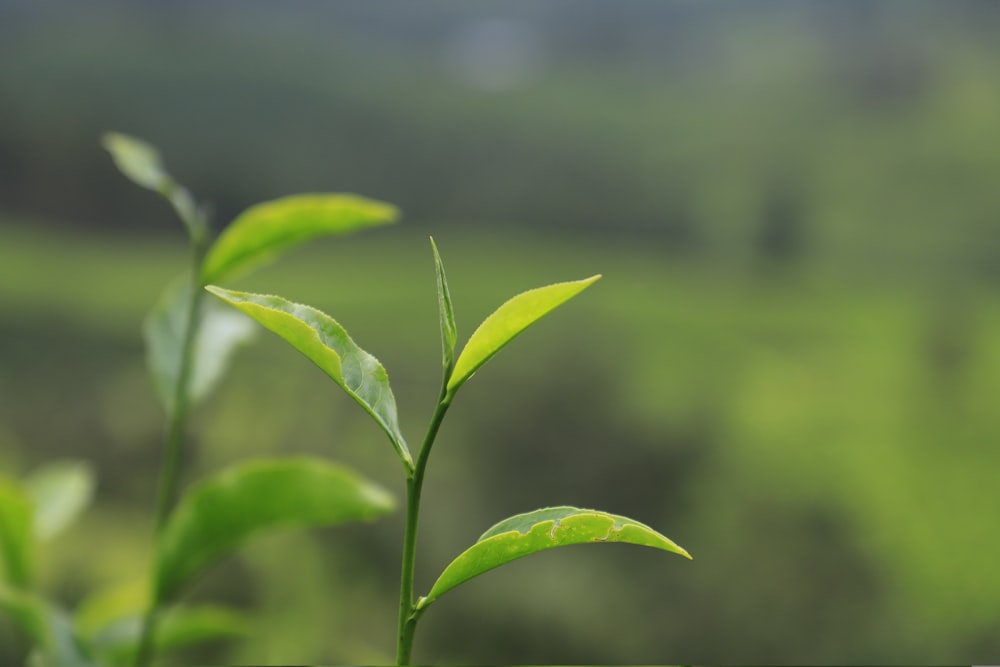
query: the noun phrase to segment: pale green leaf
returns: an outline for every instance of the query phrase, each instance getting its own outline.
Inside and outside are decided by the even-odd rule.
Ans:
[[[340,324],[317,309],[288,301],[280,297],[240,292],[209,286],[207,290],[229,303],[284,339],[308,358],[340,386],[373,417],[385,432],[408,469],[412,469],[412,459],[398,423],[397,409],[386,371],[377,359],[357,346]]]
[[[511,298],[485,319],[472,335],[460,354],[448,383],[447,390],[451,395],[481,366],[518,335],[535,322],[588,287],[602,276],[596,275],[583,280],[555,284],[527,291]]]
[[[263,530],[284,527],[328,526],[354,521],[370,521],[394,509],[394,501],[386,491],[343,467],[319,459],[296,458],[280,460],[255,461],[237,465],[193,485],[181,499],[168,519],[158,541],[154,577],[154,598],[162,604],[175,597],[181,589],[210,564],[239,547],[252,536]]]
[[[207,231],[205,216],[198,210],[190,193],[182,186],[175,181],[165,168],[159,152],[151,145],[137,138],[120,133],[110,132],[102,136],[102,144],[110,153],[115,164],[120,171],[135,184],[158,193],[168,200],[185,225],[192,239],[201,240]]]
[[[447,369],[452,367],[454,360],[454,354],[457,338],[457,329],[454,316],[453,306],[444,268],[438,249],[432,237],[431,241],[435,262],[440,324],[442,342],[442,351],[443,365]]]
[[[187,326],[193,294],[189,277],[184,276],[170,284],[145,320],[143,330],[147,351],[147,362],[160,400],[168,414],[173,413],[182,354],[184,334]],[[208,396],[224,375],[234,351],[252,339],[256,329],[250,319],[212,300],[202,299],[198,315],[199,320],[193,348],[191,373],[187,389],[187,400],[192,404],[196,404]]]
[[[398,213],[396,208],[388,204],[349,194],[301,194],[257,204],[238,216],[223,232],[210,250],[205,260],[202,277],[203,283],[215,282],[225,277],[269,262],[282,252],[317,237],[342,234],[395,221]]]
[[[598,511],[562,506],[541,509],[505,519],[485,532],[476,543],[456,558],[442,573],[427,596],[419,600],[418,609],[422,609],[448,591],[476,576],[519,558],[548,549],[575,544],[620,542],[657,548],[691,558],[688,553],[669,539],[642,523],[620,516]]]
[[[95,483],[93,469],[88,463],[80,461],[57,461],[49,463],[34,471],[24,479],[24,486],[34,502],[34,530],[36,537],[44,541],[52,538],[72,522],[92,501]]]
[[[31,499],[21,486],[13,480],[0,476],[0,583],[6,582],[13,587],[27,587],[31,582],[34,566],[34,512]]]

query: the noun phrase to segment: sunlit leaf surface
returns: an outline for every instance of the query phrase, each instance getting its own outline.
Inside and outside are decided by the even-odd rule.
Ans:
[[[476,543],[456,558],[443,572],[427,596],[420,600],[417,608],[424,608],[443,594],[474,577],[519,558],[548,549],[575,544],[620,542],[662,549],[690,558],[687,552],[668,538],[643,524],[628,518],[599,511],[561,506],[541,509],[505,519],[485,532]]]
[[[265,327],[283,338],[312,361],[363,407],[385,431],[400,457],[407,466],[412,466],[412,458],[399,427],[397,409],[386,371],[375,357],[358,347],[339,323],[317,309],[291,302],[280,297],[238,292],[210,286],[206,289],[245,313]]]
[[[343,234],[369,227],[393,222],[397,216],[397,209],[391,205],[350,194],[305,194],[291,196],[255,205],[236,218],[223,232],[209,251],[205,261],[202,277],[202,283],[210,283],[271,261],[282,252],[316,237]]]
[[[555,284],[527,291],[511,298],[485,319],[472,335],[459,356],[448,384],[448,391],[453,394],[475,371],[518,335],[549,312],[578,294],[599,279],[599,274],[583,280]]]

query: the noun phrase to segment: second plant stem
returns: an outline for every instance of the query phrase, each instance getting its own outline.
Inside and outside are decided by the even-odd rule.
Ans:
[[[407,477],[407,500],[401,576],[396,665],[409,665],[418,613],[413,595],[416,546],[422,485],[429,455],[438,431],[452,400],[447,390],[447,382],[451,368],[446,368],[441,394],[429,425],[412,474]]]
[[[185,327],[183,334],[179,367],[173,400],[173,408],[167,428],[162,465],[160,471],[155,520],[155,537],[157,540],[178,497],[181,478],[181,466],[189,406],[188,389],[193,364],[194,346],[199,325],[198,316],[203,296],[201,280],[202,265],[207,247],[204,242],[196,242],[192,250],[192,272]],[[160,609],[159,601],[155,598],[155,591],[150,590],[151,600],[143,619],[138,649],[136,654],[135,667],[146,667],[151,663],[154,650],[154,640]]]

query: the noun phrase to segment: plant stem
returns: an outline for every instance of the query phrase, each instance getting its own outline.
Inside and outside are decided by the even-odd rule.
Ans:
[[[204,292],[201,280],[202,263],[207,250],[207,243],[197,239],[192,246],[192,272],[186,324],[183,334],[180,363],[174,395],[173,408],[167,428],[163,458],[159,479],[155,520],[155,535],[157,539],[177,499],[181,478],[180,470],[183,457],[183,447],[189,409],[188,388],[192,368],[194,344],[199,326],[198,316]],[[160,610],[160,604],[155,591],[150,590],[151,600],[143,620],[138,649],[136,654],[135,667],[146,667],[151,663],[153,651],[153,640]]]
[[[418,619],[415,613],[415,602],[413,596],[416,544],[421,494],[424,475],[429,455],[441,423],[451,403],[446,387],[450,369],[446,369],[441,394],[420,450],[413,475],[407,479],[407,503],[402,562],[396,665],[409,665],[416,624]]]

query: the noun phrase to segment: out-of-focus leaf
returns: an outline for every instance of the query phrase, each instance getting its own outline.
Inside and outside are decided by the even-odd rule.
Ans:
[[[576,544],[620,542],[657,548],[691,558],[686,551],[666,537],[645,525],[625,517],[598,511],[561,506],[541,509],[505,519],[485,532],[476,543],[456,558],[442,573],[427,596],[418,601],[417,609],[422,609],[448,591],[476,576],[521,557],[552,548]]]
[[[169,201],[185,225],[192,239],[201,240],[207,232],[205,217],[197,208],[189,192],[174,180],[172,176],[166,171],[159,153],[153,146],[137,138],[120,133],[109,132],[102,137],[102,144],[110,153],[115,164],[120,171],[135,184],[158,193]]]
[[[147,362],[160,400],[169,415],[173,412],[185,333],[190,311],[190,300],[194,298],[189,277],[185,276],[170,284],[144,322],[144,335],[147,347]],[[193,346],[192,368],[187,391],[189,403],[195,404],[206,398],[224,375],[234,351],[252,339],[255,329],[250,319],[214,301],[202,299],[199,313],[200,323]]]
[[[459,356],[447,386],[448,394],[453,396],[455,391],[481,366],[518,335],[535,322],[588,287],[602,276],[596,275],[583,280],[559,283],[527,291],[511,298],[485,319],[472,335]]]
[[[157,544],[154,578],[154,598],[162,604],[175,597],[187,583],[213,562],[242,545],[250,537],[263,530],[291,526],[328,526],[354,521],[370,521],[392,510],[396,504],[389,493],[346,468],[319,459],[297,458],[243,463],[196,483],[181,499],[166,523]]]
[[[13,481],[0,475],[0,567],[0,582],[6,582],[14,587],[26,587],[30,584],[34,567],[34,556],[33,509],[31,500],[22,487]]]
[[[312,361],[341,387],[373,417],[386,433],[407,469],[412,469],[412,458],[399,427],[397,409],[386,371],[375,357],[358,347],[339,323],[317,309],[288,301],[280,297],[239,292],[210,286],[206,289],[251,317],[265,327],[283,338]]]
[[[457,329],[454,316],[453,306],[444,268],[438,249],[432,237],[431,241],[435,262],[440,324],[442,340],[442,352],[443,364],[446,369],[451,368],[454,361],[454,354],[457,338]]]
[[[250,620],[243,614],[233,609],[216,605],[198,605],[194,606],[173,606],[164,612],[157,626],[154,646],[157,654],[203,642],[249,634]],[[119,618],[102,628],[93,640],[96,653],[110,663],[124,665],[131,664],[137,651],[142,628],[142,614],[133,614]]]
[[[4,583],[0,581],[0,609],[10,615],[25,634],[35,645],[40,646],[48,645],[49,639],[48,621],[46,615],[46,608],[44,602],[35,594],[27,591],[10,588]]]
[[[149,581],[143,578],[100,590],[90,595],[77,605],[74,615],[74,625],[78,633],[83,637],[93,641],[110,626],[125,618],[138,617],[147,609],[149,602]]]
[[[391,205],[350,194],[304,194],[291,196],[255,205],[236,218],[219,237],[206,256],[202,277],[202,283],[215,282],[234,273],[250,269],[273,260],[278,254],[316,237],[343,234],[364,228],[393,222],[397,216],[397,209]]]
[[[24,480],[25,488],[33,499],[35,512],[34,519],[34,533],[41,540],[47,540],[53,537],[72,522],[91,503],[95,484],[93,469],[87,463],[80,461],[59,461],[47,464],[32,473]]]
[[[47,604],[35,595],[27,594],[20,594],[20,600],[15,603],[21,608],[15,616],[31,638],[35,646],[26,663],[31,667],[103,667],[92,655],[91,648],[77,636],[69,619],[61,609]],[[9,606],[9,600],[0,585],[0,606]]]

